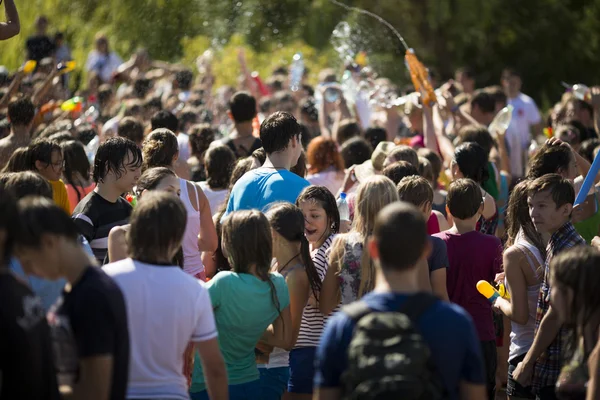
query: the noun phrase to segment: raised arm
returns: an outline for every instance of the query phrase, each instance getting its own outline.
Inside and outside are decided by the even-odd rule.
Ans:
[[[20,24],[18,12],[15,4],[13,0],[4,0],[6,18],[6,22],[0,22],[0,40],[5,40],[15,36],[20,33]]]

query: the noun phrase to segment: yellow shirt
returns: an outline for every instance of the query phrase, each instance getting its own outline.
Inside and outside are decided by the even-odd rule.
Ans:
[[[49,181],[52,187],[53,193],[53,199],[57,205],[63,209],[67,214],[71,215],[71,209],[66,188],[62,180],[56,181]]]

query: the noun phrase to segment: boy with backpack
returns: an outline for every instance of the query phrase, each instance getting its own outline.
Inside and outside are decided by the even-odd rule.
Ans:
[[[316,399],[338,399],[342,398],[369,399],[400,398],[404,400],[423,399],[479,400],[485,397],[485,382],[481,352],[472,320],[462,308],[440,300],[431,295],[418,292],[418,264],[427,258],[431,250],[424,217],[418,209],[408,203],[398,202],[387,206],[378,215],[367,247],[375,263],[377,276],[375,289],[360,300],[347,306],[329,320],[317,351],[315,381]]]
[[[478,292],[476,286],[479,281],[493,282],[496,275],[502,271],[502,246],[500,241],[497,237],[480,233],[476,229],[477,222],[483,210],[484,204],[481,189],[474,180],[462,178],[455,181],[450,185],[447,198],[448,209],[454,220],[454,225],[450,230],[433,235],[443,240],[446,244],[449,262],[449,267],[447,271],[447,287],[450,301],[464,308],[472,317],[477,331],[484,360],[487,389],[487,397],[491,400],[495,398],[497,359],[496,340],[491,303],[482,295]]]

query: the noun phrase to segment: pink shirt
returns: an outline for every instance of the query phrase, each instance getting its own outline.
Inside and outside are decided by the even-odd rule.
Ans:
[[[95,189],[96,185],[95,183],[91,183],[88,187],[74,186],[70,184],[65,184],[70,205],[71,209],[71,213],[72,213],[80,201],[88,194]],[[77,196],[79,192],[79,197]]]

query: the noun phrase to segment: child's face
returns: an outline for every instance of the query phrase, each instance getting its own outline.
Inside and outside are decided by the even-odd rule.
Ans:
[[[307,239],[311,244],[318,243],[327,237],[330,230],[328,217],[325,210],[319,202],[314,200],[308,200],[300,203],[300,207],[303,213],[305,220],[305,232]]]
[[[528,197],[529,214],[538,232],[551,234],[555,232],[568,221],[573,206],[567,203],[560,207],[557,207],[554,201],[550,190],[545,190]]]

